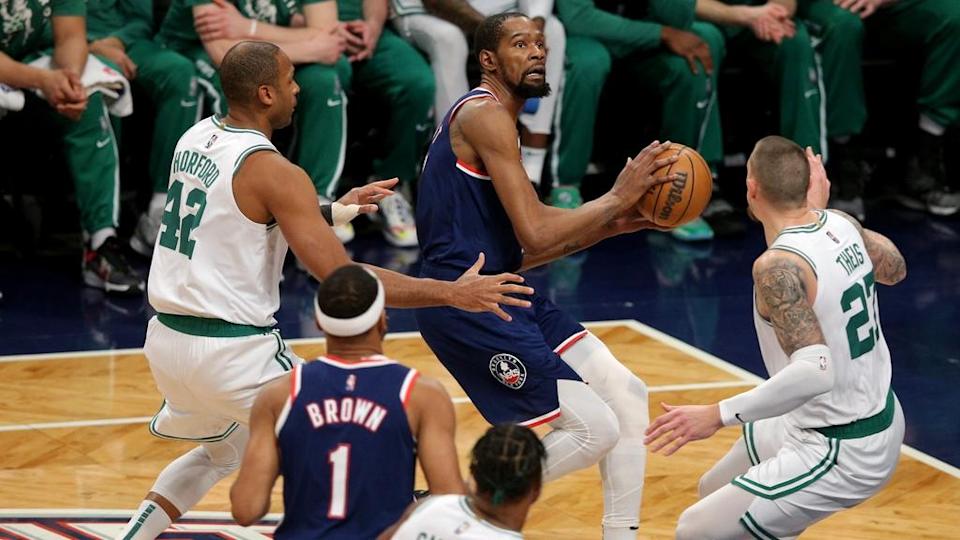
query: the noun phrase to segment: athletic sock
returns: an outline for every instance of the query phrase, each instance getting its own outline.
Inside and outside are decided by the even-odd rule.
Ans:
[[[171,519],[161,507],[156,502],[148,500],[144,500],[139,507],[133,517],[126,525],[117,538],[121,540],[153,540],[165,531],[171,524]]]

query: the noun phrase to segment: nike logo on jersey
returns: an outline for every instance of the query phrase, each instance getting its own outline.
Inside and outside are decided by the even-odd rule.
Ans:
[[[804,98],[807,99],[815,95],[819,92],[817,89],[812,89],[804,92]]]
[[[343,100],[336,99],[332,99],[328,98],[327,101],[327,106],[330,107],[335,107],[341,105],[342,101]]]
[[[106,139],[96,141],[96,146],[98,149],[103,148],[109,144],[111,140],[109,137],[105,138]]]
[[[703,109],[708,105],[709,101],[709,99],[705,99],[707,100],[698,101],[695,106],[699,109]]]
[[[746,423],[747,422],[743,421],[739,413],[735,413],[735,416],[738,421],[742,423]]]
[[[181,100],[180,105],[183,107],[191,107],[196,106],[197,103],[196,100]]]

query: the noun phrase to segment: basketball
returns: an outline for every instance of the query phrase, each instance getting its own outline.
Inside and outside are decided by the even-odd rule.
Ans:
[[[712,174],[706,162],[698,152],[684,145],[672,144],[656,158],[665,159],[675,155],[679,157],[678,161],[654,172],[654,177],[661,178],[672,173],[680,173],[681,177],[671,183],[661,184],[654,187],[641,197],[638,206],[640,213],[647,219],[659,226],[674,227],[684,224],[700,216],[710,200],[712,191]]]

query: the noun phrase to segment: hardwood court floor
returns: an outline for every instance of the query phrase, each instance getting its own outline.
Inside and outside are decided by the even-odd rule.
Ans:
[[[191,445],[157,440],[149,435],[145,423],[161,403],[142,354],[84,354],[26,359],[0,359],[0,509],[32,508],[83,509],[134,509],[153,482],[156,474],[170,461],[189,449]],[[814,539],[960,538],[960,477],[904,454],[892,483],[870,502],[819,523],[803,537]],[[650,385],[652,415],[661,414],[659,403],[707,403],[739,392],[758,381],[754,376],[635,322],[592,324],[591,329],[611,347],[615,355]],[[678,514],[696,500],[696,480],[735,442],[740,430],[727,428],[709,440],[691,444],[672,457],[652,456],[648,458],[641,538],[671,538]],[[599,539],[602,496],[596,466],[549,484],[528,522],[527,537],[534,539]],[[416,334],[398,334],[386,341],[386,353],[443,381],[457,404],[458,425],[457,444],[464,470],[469,449],[487,425]],[[218,485],[199,503],[197,510],[228,510],[229,478]],[[294,350],[307,359],[324,351],[321,341],[294,342]],[[278,489],[273,500],[272,511],[283,512]]]

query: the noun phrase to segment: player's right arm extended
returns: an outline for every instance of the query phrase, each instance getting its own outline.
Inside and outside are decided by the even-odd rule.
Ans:
[[[508,112],[498,103],[491,100],[475,100],[464,104],[454,123],[485,166],[500,200],[510,219],[517,237],[526,254],[534,258],[544,253],[555,252],[560,256],[578,251],[601,238],[609,223],[627,209],[635,205],[644,192],[653,186],[653,182],[645,181],[657,168],[668,165],[674,160],[654,161],[660,150],[660,145],[650,145],[625,167],[612,190],[574,210],[564,210],[546,206],[540,202],[522,165],[518,146],[515,123]],[[672,177],[666,177],[661,181],[673,181]]]
[[[279,454],[275,432],[275,426],[279,412],[289,395],[290,381],[290,373],[267,385],[257,397],[251,410],[250,425],[250,436],[246,447],[238,476],[230,490],[231,508],[232,514],[237,523],[243,526],[249,526],[258,520],[269,511],[271,492],[279,473]]]
[[[410,395],[408,407],[416,417],[416,432],[414,436],[417,442],[417,455],[428,484],[431,495],[450,494],[465,494],[466,490],[460,472],[455,444],[456,419],[451,399],[442,385],[434,379],[420,375],[416,381]]]
[[[863,227],[855,218],[841,211],[832,209],[828,211],[838,214],[848,220],[857,228],[863,238],[866,249],[874,267],[874,275],[877,282],[886,285],[894,285],[906,278],[906,264],[903,256],[893,242],[884,235]]]
[[[733,425],[782,415],[833,388],[835,376],[831,354],[810,301],[810,279],[801,265],[807,264],[791,253],[770,250],[760,257],[754,265],[754,278],[759,312],[767,314],[783,350],[790,358],[790,364],[753,389],[719,402],[720,418],[724,425]]]

